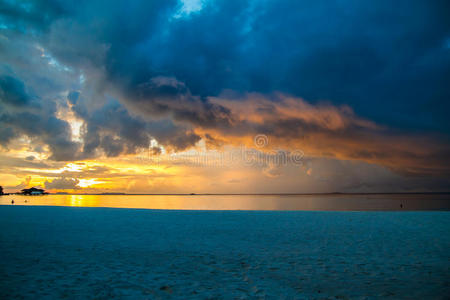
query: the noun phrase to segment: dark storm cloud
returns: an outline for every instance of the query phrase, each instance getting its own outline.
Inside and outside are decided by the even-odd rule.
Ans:
[[[23,23],[41,34],[41,42],[61,61],[71,66],[101,68],[106,82],[114,85],[131,105],[135,104],[154,114],[170,112],[177,118],[204,124],[218,118],[223,120],[225,113],[220,106],[210,106],[203,97],[216,95],[225,89],[261,92],[281,91],[313,101],[322,99],[351,105],[358,114],[398,127],[449,131],[450,126],[445,113],[448,109],[449,88],[450,52],[449,46],[450,30],[449,6],[447,1],[397,1],[379,1],[368,3],[357,1],[252,1],[204,1],[202,10],[183,17],[175,18],[180,5],[177,1],[118,1],[110,6],[101,1],[80,2],[76,5],[56,1],[47,3],[31,1],[25,5],[9,4],[1,12],[8,29]],[[152,87],[152,79],[159,76],[172,77],[184,83],[193,95],[199,95],[201,104],[192,104],[192,99],[183,90]],[[42,17],[37,17],[40,10],[46,12]],[[191,111],[182,105],[195,106]]]
[[[16,78],[10,76],[0,75],[0,137],[4,146],[13,138],[23,135],[38,139],[49,146],[51,153],[51,158],[55,160],[70,160],[75,158],[78,146],[77,144],[71,141],[71,134],[70,127],[66,122],[55,117],[55,108],[54,103],[45,101],[38,98],[31,100],[32,97],[26,92],[26,88],[22,81]]]
[[[15,106],[19,106],[26,105],[29,101],[30,98],[25,89],[23,82],[13,77],[5,75],[0,75],[0,101],[7,104]]]
[[[72,108],[80,118],[85,121],[83,131],[84,146],[83,151],[84,157],[91,157],[95,156],[95,150],[98,148],[102,149],[107,156],[116,156],[123,153],[135,153],[138,148],[143,148],[148,147],[150,139],[147,131],[145,122],[131,117],[125,108],[119,103],[112,99],[108,101],[101,107],[90,112],[85,99],[75,92],[70,92],[68,96],[69,100],[75,105]]]
[[[84,144],[82,157],[86,158],[96,156],[96,149],[102,150],[108,156],[117,156],[121,154],[126,154],[135,153],[140,149],[149,147],[151,138],[156,139],[160,145],[177,150],[183,150],[192,146],[200,140],[200,136],[195,134],[185,126],[178,126],[169,120],[145,120],[138,116],[131,115],[125,107],[115,99],[107,99],[105,103],[97,109],[93,110],[89,108],[90,101],[86,99],[78,92],[69,92],[68,97],[69,101],[73,104],[72,108],[79,118],[85,121],[82,129]]]
[[[64,7],[60,1],[46,0],[22,0],[20,1],[2,1],[0,4],[0,21],[9,28],[21,31],[27,31],[32,32],[38,30],[45,29],[53,21],[64,14]]]
[[[398,127],[444,130],[450,129],[445,111],[449,109],[447,100],[450,96],[450,51],[449,46],[450,30],[449,5],[447,1],[424,2],[420,1],[378,1],[370,3],[357,1],[255,1],[251,2],[235,1],[210,1],[198,15],[171,23],[171,33],[148,43],[148,47],[155,52],[158,48],[162,53],[156,63],[159,68],[171,70],[178,79],[184,81],[193,94],[212,95],[226,88],[243,91],[271,92],[275,90],[289,93],[312,101],[326,99],[338,104],[345,103],[351,105],[358,114]]]
[[[16,135],[14,131],[11,127],[7,127],[3,125],[0,121],[0,123],[2,126],[0,129],[0,145],[4,147],[6,147],[8,144]]]
[[[44,143],[48,145],[52,154],[50,158],[56,160],[71,160],[76,158],[78,144],[70,140],[71,134],[69,125],[65,121],[58,119],[51,115],[48,115],[44,112],[41,111],[37,113],[31,112],[23,112],[12,114],[4,113],[0,114],[0,126],[6,130],[9,130],[10,135],[6,137],[6,140],[19,136],[23,134],[33,138],[34,137],[38,138]]]
[[[97,156],[100,150],[108,156],[116,156],[123,153],[134,153],[140,148],[148,148],[150,138],[155,137],[165,146],[181,151],[201,139],[188,128],[163,121],[169,125],[160,130],[155,122],[130,115],[124,106],[104,93],[129,97],[131,109],[155,116],[168,118],[176,115],[179,120],[190,120],[203,119],[198,122],[210,122],[215,118],[210,112],[211,105],[190,95],[185,95],[189,90],[176,91],[172,83],[164,81],[164,77],[151,77],[159,73],[151,71],[151,66],[143,64],[144,54],[135,53],[134,47],[152,34],[160,24],[165,22],[180,6],[176,1],[130,2],[125,1],[106,7],[104,2],[82,2],[77,5],[61,2],[38,2],[32,1],[24,3],[6,3],[0,10],[4,36],[1,46],[6,63],[4,69],[13,74],[19,73],[37,94],[34,103],[41,106],[44,98],[47,104],[66,107],[66,98],[78,117],[84,122],[82,130],[83,143],[80,154],[74,149],[75,143],[71,142],[66,122],[57,117],[55,108],[47,112],[48,120],[42,120],[41,115],[26,111],[2,116],[9,127],[0,131],[3,144],[22,134],[34,137],[46,134],[44,142],[49,144],[54,159],[77,159]],[[12,77],[3,76],[2,86],[7,85],[11,95],[5,100],[18,105],[26,100],[22,81],[14,81]],[[139,104],[143,92],[147,101],[154,99],[154,103]],[[18,128],[16,121],[24,117],[28,118]],[[60,99],[64,89],[69,89],[68,97]],[[48,127],[42,124],[53,123],[48,133],[44,132]],[[67,140],[57,139],[61,135],[66,135]],[[58,71],[66,76],[58,77]]]
[[[344,146],[356,139],[361,146],[346,150],[345,159],[377,159],[377,163],[398,159],[403,150],[405,156],[424,164],[431,160],[431,153],[440,153],[435,160],[446,161],[448,153],[450,78],[450,30],[449,5],[447,1],[389,1],[363,2],[354,0],[340,1],[297,1],[281,0],[251,1],[231,0],[203,1],[202,9],[187,15],[179,14],[180,3],[174,1],[81,1],[74,4],[64,1],[7,2],[0,7],[2,35],[0,44],[7,67],[25,83],[24,89],[15,81],[5,83],[17,96],[28,87],[36,93],[38,106],[52,101],[63,105],[67,99],[78,117],[84,121],[81,157],[93,157],[99,149],[109,156],[136,152],[139,148],[148,147],[151,138],[176,150],[188,148],[201,139],[197,130],[218,130],[221,134],[242,135],[261,132],[289,140],[320,136]],[[377,130],[344,113],[340,120],[347,122],[341,129],[330,126],[328,119],[311,116],[304,118],[288,115],[264,123],[252,121],[250,116],[231,109],[219,99],[212,102],[211,97],[222,95],[227,90],[237,95],[233,101],[246,101],[245,92],[257,92],[264,95],[277,91],[316,103],[320,100],[328,100],[330,108],[348,104],[358,116],[399,130],[398,134]],[[1,135],[7,141],[20,132],[28,135],[39,136],[51,147],[55,159],[67,158],[75,144],[67,138],[70,134],[66,122],[56,117],[56,110],[45,106],[46,114],[23,111],[2,115]],[[404,133],[427,133],[433,131],[445,137],[430,151],[380,148],[388,145]],[[256,114],[268,116],[280,105],[280,100],[273,96]],[[46,64],[33,62],[31,68],[24,57],[44,56]],[[8,98],[10,103],[19,103],[27,97]],[[70,92],[62,102],[59,96]],[[385,154],[390,149],[397,155]],[[28,119],[19,125],[18,119]],[[371,149],[364,149],[369,141]]]
[[[165,116],[169,116],[178,121],[184,121],[191,124],[203,127],[227,127],[231,126],[232,118],[230,111],[223,106],[209,102],[208,100],[192,95],[185,85],[174,78],[168,77],[158,76],[153,78],[148,82],[140,85],[136,87],[128,93],[125,102],[129,107],[137,113],[155,117]]]

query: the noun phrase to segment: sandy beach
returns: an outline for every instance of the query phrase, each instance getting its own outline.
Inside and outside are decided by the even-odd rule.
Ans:
[[[218,298],[222,299],[249,298],[273,299],[354,298],[376,297],[389,298],[443,299],[450,295],[450,216],[449,212],[336,212],[182,211],[100,208],[21,206],[0,206],[0,244],[1,262],[0,299],[22,298],[31,299],[43,298],[106,299],[113,297],[140,299],[164,299],[169,298],[196,299]]]

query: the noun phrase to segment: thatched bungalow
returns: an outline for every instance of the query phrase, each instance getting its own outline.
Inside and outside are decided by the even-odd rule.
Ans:
[[[26,189],[22,189],[21,192],[24,195],[41,195],[48,194],[45,190],[33,187],[32,188]]]

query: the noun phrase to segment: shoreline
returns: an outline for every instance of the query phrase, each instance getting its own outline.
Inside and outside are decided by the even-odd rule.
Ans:
[[[0,195],[1,196],[11,195],[32,196],[64,195],[87,195],[110,196],[135,195],[150,196],[330,196],[337,195],[335,196],[356,195],[450,195],[450,192],[394,192],[360,193],[332,192],[330,193],[49,193],[41,195],[27,195],[19,193],[5,193]]]
[[[230,211],[234,210],[255,211],[259,210],[266,211],[272,210],[277,211],[450,211],[450,194],[431,195],[337,195],[309,196],[305,195],[297,196],[270,196],[248,195],[244,196],[230,195],[100,195],[51,195],[35,196],[13,195],[0,197],[0,205],[10,205],[14,199],[14,205],[29,205],[99,207],[136,208],[151,209],[186,210],[221,210]]]
[[[12,207],[16,206],[23,207],[48,207],[55,208],[59,207],[68,208],[73,208],[104,209],[136,210],[150,211],[185,212],[231,212],[229,213],[238,212],[247,212],[251,213],[264,212],[296,212],[341,213],[365,213],[363,212],[372,213],[408,213],[419,212],[417,213],[426,212],[430,213],[437,212],[450,212],[450,209],[446,208],[438,209],[384,209],[375,210],[377,209],[363,210],[365,209],[357,210],[340,210],[324,209],[320,210],[314,209],[309,210],[293,209],[290,210],[286,209],[272,209],[274,210],[266,209],[180,209],[158,208],[125,207],[101,206],[85,206],[63,205],[53,205],[31,204],[30,203],[22,204],[15,203],[13,204],[0,204],[0,207],[4,206],[8,206]]]

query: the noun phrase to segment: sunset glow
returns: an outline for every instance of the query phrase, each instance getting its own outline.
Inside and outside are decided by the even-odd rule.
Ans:
[[[148,7],[140,4],[127,10],[118,5],[102,12],[88,5],[84,11],[62,4],[47,5],[30,2],[25,6],[14,2],[8,4],[18,17],[2,16],[0,32],[1,59],[0,78],[0,180],[6,191],[11,192],[34,186],[54,192],[82,193],[287,193],[448,191],[450,168],[448,163],[450,150],[447,111],[449,91],[445,73],[449,66],[447,21],[433,5],[411,6],[398,23],[383,4],[378,9],[366,10],[358,6],[332,5],[334,13],[331,17],[325,7],[307,8],[296,2],[258,1],[241,4],[224,1],[163,1]],[[122,29],[113,24],[120,18],[136,21],[139,26],[129,24]],[[441,18],[443,26],[438,32],[432,25],[417,26],[416,19],[430,25]],[[313,21],[308,13],[309,8],[319,17],[326,15],[327,23]],[[387,23],[382,26],[371,21],[386,17]],[[232,27],[220,20],[235,20]],[[351,20],[357,20],[361,25],[355,28]],[[50,11],[44,19],[41,9]],[[139,15],[139,11],[147,11],[149,16]]]
[[[450,0],[370,0],[0,0],[0,246],[1,260],[0,299],[434,299],[447,299],[450,294],[450,117]]]

